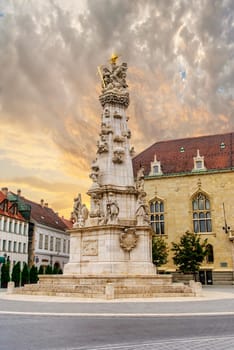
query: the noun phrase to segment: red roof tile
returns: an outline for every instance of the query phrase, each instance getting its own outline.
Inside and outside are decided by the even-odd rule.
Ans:
[[[196,157],[198,149],[200,152],[200,156],[204,156],[204,164],[207,170],[214,170],[229,169],[234,166],[234,133],[227,133],[225,134],[213,135],[181,139],[157,142],[152,145],[133,158],[133,166],[135,175],[140,167],[144,165],[145,171],[145,175],[149,174],[151,168],[150,166],[155,154],[157,155],[157,159],[161,164],[162,171],[164,175],[188,172],[191,172],[194,166],[193,157]],[[226,147],[224,148],[219,147],[223,143]],[[184,148],[184,152],[181,152],[181,148]]]

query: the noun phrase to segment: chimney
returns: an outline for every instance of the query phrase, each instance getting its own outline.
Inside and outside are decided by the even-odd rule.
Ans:
[[[44,206],[44,199],[41,199],[40,204],[43,208]]]
[[[1,190],[4,195],[7,196],[8,194],[8,188],[7,187],[3,187]]]
[[[20,197],[21,195],[21,189],[18,189],[17,192],[17,196]]]
[[[48,207],[48,203],[45,203],[44,205],[47,209]]]

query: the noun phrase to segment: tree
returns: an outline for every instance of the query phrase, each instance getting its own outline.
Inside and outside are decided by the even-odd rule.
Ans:
[[[15,283],[15,287],[19,287],[20,285],[21,273],[20,262],[18,261],[13,267],[11,276],[11,280]]]
[[[172,242],[172,250],[174,253],[173,262],[178,266],[180,271],[184,273],[192,273],[194,276],[194,280],[196,280],[196,274],[199,270],[202,263],[207,254],[207,247],[206,249],[207,242],[207,238],[201,243],[201,237],[197,234],[186,231],[184,235],[180,239],[180,243],[176,243]]]
[[[24,285],[29,283],[29,271],[27,263],[24,263],[24,264],[21,276],[21,285],[24,286]]]
[[[51,265],[47,265],[46,267],[45,274],[53,274],[53,269]]]
[[[7,263],[4,263],[1,268],[1,288],[7,288],[8,283],[10,280],[10,265],[7,261]]]
[[[44,274],[44,270],[45,270],[43,265],[40,265],[40,267],[38,273],[39,275],[43,275]]]
[[[152,255],[153,263],[158,267],[159,267],[167,263],[168,251],[168,246],[164,239],[163,238],[159,236],[153,235],[152,244]]]
[[[29,276],[30,278],[30,283],[34,283],[33,284],[37,283],[38,279],[38,274],[37,267],[34,265],[33,265],[30,270]]]

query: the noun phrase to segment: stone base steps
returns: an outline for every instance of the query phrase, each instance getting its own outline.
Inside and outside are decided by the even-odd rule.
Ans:
[[[192,296],[196,295],[192,287],[183,285],[182,283],[171,283],[171,276],[167,275],[165,278],[157,275],[155,276],[130,276],[126,277],[120,276],[100,276],[96,277],[90,276],[72,276],[44,275],[40,277],[39,282],[36,284],[25,285],[24,287],[18,288],[13,292],[19,294],[57,296],[64,296],[82,298],[112,299],[131,298],[142,298],[171,297]]]

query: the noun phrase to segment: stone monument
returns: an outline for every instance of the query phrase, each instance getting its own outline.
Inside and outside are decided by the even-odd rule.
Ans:
[[[149,212],[144,189],[144,168],[139,169],[135,182],[133,174],[132,161],[133,149],[130,144],[131,133],[128,127],[128,117],[126,113],[129,103],[129,94],[126,80],[127,72],[127,63],[117,64],[118,55],[113,55],[110,61],[110,66],[99,68],[102,86],[102,91],[99,98],[102,108],[100,123],[100,130],[96,154],[91,166],[90,178],[94,181],[88,191],[90,198],[90,212],[84,205],[80,194],[75,198],[72,215],[74,223],[73,227],[70,231],[70,258],[64,269],[64,275],[50,276],[41,276],[38,284],[34,286],[25,286],[23,291],[35,294],[64,295],[73,295],[81,297],[119,298],[130,297],[149,297],[170,295],[192,295],[192,289],[181,284],[173,285],[171,275],[157,275],[155,267],[152,262],[152,232],[149,220]]]
[[[127,63],[117,64],[117,55],[111,58],[110,67],[99,68],[102,85],[102,92],[99,98],[102,108],[100,124],[100,131],[95,159],[92,163],[90,177],[93,181],[92,185],[88,192],[90,199],[90,210],[89,215],[83,215],[80,195],[74,202],[74,227],[70,232],[70,259],[64,270],[65,275],[75,274],[84,275],[105,275],[109,276],[118,275],[153,275],[157,273],[152,261],[152,235],[148,217],[148,207],[145,200],[146,196],[144,189],[144,170],[140,170],[135,184],[133,173],[130,142],[131,138],[131,133],[128,127],[128,117],[126,113],[129,103],[129,97],[128,86],[126,82]],[[78,203],[80,209],[76,209]]]

